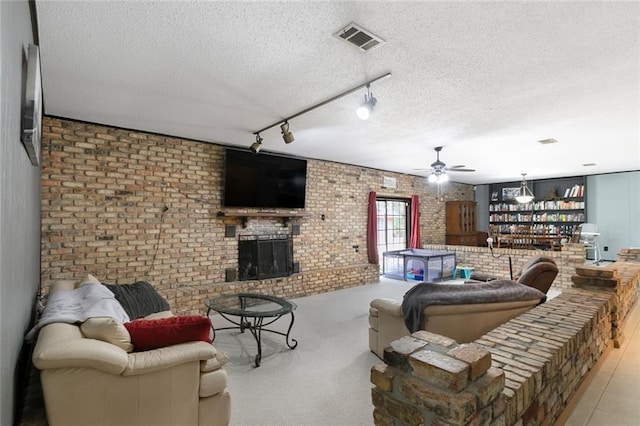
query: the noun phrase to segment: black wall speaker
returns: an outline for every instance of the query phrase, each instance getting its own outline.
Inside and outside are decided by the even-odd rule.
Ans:
[[[234,268],[226,268],[225,271],[225,281],[228,282],[232,282],[237,280],[236,277],[236,269]]]
[[[225,225],[225,237],[235,237],[236,235],[236,226],[234,225]]]

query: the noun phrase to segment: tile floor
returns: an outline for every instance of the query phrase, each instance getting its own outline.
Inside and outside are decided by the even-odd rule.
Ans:
[[[596,364],[583,383],[558,422],[567,426],[603,426],[607,425],[624,426],[640,426],[640,303],[636,303],[627,320],[623,333],[623,340],[620,348],[609,348]]]

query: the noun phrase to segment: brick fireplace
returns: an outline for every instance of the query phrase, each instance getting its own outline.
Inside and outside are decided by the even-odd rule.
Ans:
[[[242,235],[238,242],[238,269],[240,281],[272,278],[288,276],[293,273],[293,246],[292,237],[285,235]]]

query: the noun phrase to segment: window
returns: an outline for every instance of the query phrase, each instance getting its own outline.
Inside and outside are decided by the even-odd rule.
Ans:
[[[407,249],[409,240],[410,200],[404,199],[398,199],[376,198],[377,220],[377,241],[379,261],[379,265],[382,265],[383,259],[383,253],[387,251]]]

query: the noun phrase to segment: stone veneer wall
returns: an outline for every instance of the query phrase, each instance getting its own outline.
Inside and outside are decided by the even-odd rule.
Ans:
[[[445,240],[445,204],[436,200],[435,187],[427,184],[425,178],[330,162],[309,160],[305,217],[293,218],[292,223],[300,224],[300,235],[293,236],[295,261],[299,262],[301,273],[273,280],[225,283],[225,268],[237,268],[237,237],[225,237],[225,225],[237,225],[237,234],[289,233],[291,225],[277,218],[250,218],[245,229],[238,218],[215,216],[222,208],[224,146],[104,126],[45,117],[43,124],[41,278],[44,294],[53,280],[78,279],[90,272],[103,282],[126,283],[145,279],[155,286],[178,312],[203,312],[202,300],[222,293],[240,291],[259,291],[291,297],[309,295],[378,281],[378,266],[367,264],[366,233],[368,192],[374,190],[380,196],[409,198],[413,193],[420,197],[422,243],[442,244]],[[444,189],[444,200],[473,200],[473,186],[452,183]],[[397,189],[383,188],[383,175],[396,178]]]
[[[500,326],[473,343],[460,345],[445,337],[422,331],[395,341],[385,351],[384,362],[374,366],[371,373],[374,424],[379,425],[509,425],[552,424],[564,408],[582,380],[610,343],[610,311],[614,301],[612,294],[575,289],[570,289],[555,298]]]
[[[449,424],[470,425],[484,424],[505,425],[551,424],[558,418],[579,385],[612,341],[619,348],[625,320],[637,300],[640,286],[640,249],[621,249],[616,263],[603,267],[585,265],[576,267],[572,280],[577,288],[566,289],[557,297],[503,324],[469,345],[460,345],[442,336],[420,332],[393,342],[385,352],[385,362],[372,368],[371,379],[373,384],[374,420],[377,425]],[[485,350],[491,357],[491,368],[487,367]],[[482,365],[483,374],[479,374],[477,365]],[[463,358],[460,353],[468,354]]]

